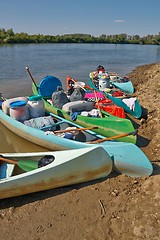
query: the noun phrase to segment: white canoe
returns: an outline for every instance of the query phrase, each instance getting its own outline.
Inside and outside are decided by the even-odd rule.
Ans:
[[[8,163],[1,161],[0,168],[0,199],[23,195],[35,192],[52,189],[69,185],[90,181],[91,180],[103,178],[110,174],[112,170],[112,161],[108,154],[103,147],[99,146],[96,146],[87,148],[71,150],[50,152],[23,153],[2,153],[3,157],[7,158],[12,160],[19,161],[29,160],[38,161],[46,155],[53,155],[55,159],[54,161],[47,165],[28,172],[24,172],[19,166]]]

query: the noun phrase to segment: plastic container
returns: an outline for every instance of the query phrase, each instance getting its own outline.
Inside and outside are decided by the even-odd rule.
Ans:
[[[108,78],[100,78],[99,81],[99,90],[103,91],[105,88],[110,88],[110,79]]]
[[[34,118],[41,117],[45,115],[45,110],[43,101],[41,95],[32,95],[34,96],[29,96],[28,99],[28,106],[29,110],[30,118]]]
[[[51,98],[53,93],[54,92],[56,91],[58,86],[61,86],[62,88],[62,84],[61,82],[57,77],[49,75],[49,76],[44,77],[41,81],[39,85],[39,94],[44,97],[47,98]]]
[[[11,102],[10,105],[10,116],[14,119],[22,122],[29,119],[29,112],[27,104],[28,103],[24,100],[19,100],[17,101]]]
[[[2,109],[5,114],[9,115],[10,109],[10,103],[14,102],[15,101],[23,100],[27,102],[28,100],[28,98],[26,97],[15,97],[17,98],[12,98],[2,102]]]
[[[110,77],[107,75],[109,74],[103,73],[100,75],[99,76],[99,90],[103,91],[105,88],[110,88]]]

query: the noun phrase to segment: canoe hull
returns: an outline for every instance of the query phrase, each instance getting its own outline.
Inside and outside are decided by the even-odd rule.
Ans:
[[[57,152],[50,152],[23,154],[3,154],[3,156],[16,160],[27,159],[39,159],[45,155],[54,155],[55,159],[53,162],[46,166],[37,169],[32,171],[9,177],[1,180],[0,183],[0,199],[23,195],[35,192],[57,188],[79,183],[86,182],[97,179],[107,177],[110,173],[112,169],[112,160],[104,149],[99,146],[95,146],[97,147],[93,147],[77,150],[72,150]]]
[[[153,167],[151,163],[148,159],[147,157],[137,146],[130,143],[117,143],[116,146],[112,145],[111,142],[108,142],[107,146],[106,144],[105,147],[106,151],[108,152],[113,162],[113,170],[119,173],[124,174],[131,177],[146,177],[151,175],[153,171]]]
[[[133,85],[131,81],[126,82],[122,82],[121,84],[121,82],[111,81],[111,84],[122,91],[128,94],[133,94],[134,93],[134,89]]]

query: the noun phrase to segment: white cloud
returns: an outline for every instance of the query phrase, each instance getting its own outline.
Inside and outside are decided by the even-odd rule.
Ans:
[[[113,21],[116,23],[122,23],[126,22],[126,20],[118,19]]]

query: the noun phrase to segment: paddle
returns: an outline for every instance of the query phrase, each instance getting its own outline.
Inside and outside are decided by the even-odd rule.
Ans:
[[[101,119],[102,117],[102,115],[101,111],[98,100],[96,93],[96,90],[94,90],[94,94],[95,96],[96,102],[100,115]]]
[[[137,134],[138,133],[138,129],[133,132],[126,133],[114,136],[106,138],[95,140],[97,141],[88,142],[86,143],[93,144],[100,143],[106,141],[112,140],[124,137],[131,135],[133,135],[133,136]]]
[[[38,168],[38,162],[33,161],[29,160],[22,160],[18,161],[18,162],[7,158],[1,157],[0,156],[0,160],[11,164],[18,165],[21,169],[25,171],[29,171],[34,170]]]
[[[79,128],[67,129],[54,131],[54,133],[63,133],[73,131],[83,131],[87,130],[98,129],[98,126],[92,126],[94,127],[83,128]]]
[[[26,69],[30,76],[33,82],[36,87],[37,91],[38,89],[38,88],[34,79],[29,69],[30,68],[26,66]]]
[[[97,106],[100,114],[100,118],[104,117],[102,115],[102,114],[99,104],[98,99],[96,94],[96,90],[94,88],[94,93]],[[93,84],[93,72],[91,75],[92,82]]]
[[[17,165],[23,170],[28,172],[29,171],[34,170],[38,168],[46,165],[50,163],[55,160],[54,156],[50,155],[47,155],[45,156],[37,162],[32,160],[23,160],[17,161],[19,162],[3,157],[1,154],[0,156],[0,160],[11,164]]]

